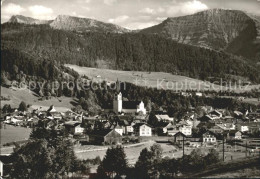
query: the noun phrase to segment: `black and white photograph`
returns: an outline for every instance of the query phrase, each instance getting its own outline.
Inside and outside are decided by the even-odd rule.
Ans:
[[[186,178],[260,178],[260,0],[1,0],[1,61],[0,160],[0,179],[163,179]]]

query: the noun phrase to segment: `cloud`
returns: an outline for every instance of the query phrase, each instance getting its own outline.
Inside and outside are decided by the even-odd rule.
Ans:
[[[167,13],[168,15],[173,16],[181,14],[182,15],[193,14],[200,11],[207,10],[208,8],[208,6],[197,0],[193,0],[193,1],[184,2],[176,3],[176,2],[171,6],[168,8]]]
[[[81,7],[86,11],[90,11],[90,8],[88,7],[83,7],[85,6]]]
[[[11,3],[7,4],[4,8],[3,6],[2,12],[3,11],[5,15],[15,15],[20,14],[25,11],[25,9],[19,5]]]
[[[40,19],[44,19],[49,20],[47,19],[52,19],[54,18],[52,14],[53,14],[53,10],[50,8],[40,5],[33,5],[35,6],[31,6],[30,5],[29,10],[32,14],[34,18]]]
[[[138,12],[142,13],[147,14],[152,14],[156,13],[155,10],[147,7],[147,8],[142,9]]]
[[[166,10],[164,8],[160,7],[158,9],[154,9],[147,7],[142,9],[138,12],[145,14],[151,14],[149,15],[160,13],[162,13]]]
[[[108,5],[112,5],[118,1],[116,0],[104,0],[104,4]]]
[[[156,20],[159,21],[163,21],[167,19],[167,17],[157,17]]]
[[[153,26],[158,24],[158,22],[150,21],[152,22],[136,22],[130,23],[124,26],[127,28],[133,30],[142,29]]]
[[[77,0],[77,2],[83,4],[83,3],[86,4],[90,3],[92,0]]]
[[[111,23],[120,23],[125,22],[128,18],[129,20],[129,16],[125,15],[121,16],[119,16],[113,19],[114,18],[109,19],[108,21]]]
[[[74,11],[70,14],[75,17],[86,18],[86,16],[78,14]]]

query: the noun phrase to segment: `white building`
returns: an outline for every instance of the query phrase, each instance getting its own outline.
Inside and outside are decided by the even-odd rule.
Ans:
[[[141,101],[123,101],[122,97],[122,93],[120,92],[119,94],[115,95],[113,102],[113,111],[116,113],[139,113],[146,114],[146,109],[143,102]]]
[[[0,178],[3,177],[3,165],[4,165],[2,161],[0,161]]]
[[[122,107],[123,103],[121,91],[119,94],[114,96],[113,107],[113,111],[116,113],[121,113],[122,111]]]
[[[83,134],[84,130],[83,126],[82,128],[81,125],[82,124],[77,124],[79,125],[75,126],[74,130],[74,134]]]
[[[133,126],[129,125],[125,126],[124,125],[123,132],[125,134],[130,134],[134,132],[134,130]]]
[[[124,131],[122,127],[118,125],[114,128],[116,129],[114,130],[122,136]]]
[[[139,128],[138,133],[139,131],[139,136],[152,136],[152,128],[146,124],[137,125],[139,126],[138,130]]]
[[[203,134],[203,143],[216,143],[217,141],[215,134],[209,131],[207,131],[207,132]]]
[[[185,135],[187,136],[191,136],[192,134],[192,128],[193,127],[184,125],[180,127],[179,126],[179,131]]]
[[[158,121],[169,122],[173,122],[174,120],[174,118],[170,117],[166,114],[160,114],[162,115],[159,114],[154,116],[156,117]]]

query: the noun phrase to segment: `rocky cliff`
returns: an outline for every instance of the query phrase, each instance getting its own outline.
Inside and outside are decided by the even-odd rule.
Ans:
[[[242,11],[232,10],[214,9],[203,11],[192,15],[170,18],[167,19],[160,24],[149,28],[143,29],[140,33],[156,33],[172,39],[182,43],[215,49],[224,49],[247,28],[254,28],[254,21]]]
[[[116,25],[108,23],[106,23],[92,19],[86,18],[82,18],[65,15],[60,15],[49,25],[52,27],[56,29],[58,29],[74,31],[86,32],[87,31],[98,31],[105,32],[120,33],[126,32],[130,31],[126,29]]]

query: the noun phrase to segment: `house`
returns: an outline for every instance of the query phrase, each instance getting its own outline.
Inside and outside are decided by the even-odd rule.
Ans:
[[[241,140],[242,138],[242,132],[235,130],[230,130],[232,131],[228,131],[227,134],[227,139],[233,140],[231,139]]]
[[[146,114],[146,109],[143,102],[141,101],[123,101],[122,98],[122,94],[120,91],[120,93],[115,95],[114,97],[113,104],[113,111],[116,113],[139,113]]]
[[[249,130],[249,123],[238,123],[240,124],[236,124],[236,129],[242,132],[243,133],[244,132],[248,132]]]
[[[53,120],[46,119],[44,123],[46,128],[46,129],[50,129],[55,127],[57,124],[57,122]]]
[[[141,123],[139,123],[135,125],[134,128],[136,134],[140,136],[152,136],[152,127],[147,124]]]
[[[234,115],[237,117],[243,116],[243,113],[239,111],[234,111]]]
[[[182,125],[184,126],[179,127],[179,131],[182,133],[186,136],[191,136],[192,134],[192,127],[187,125]]]
[[[3,167],[4,165],[2,161],[0,159],[0,177],[3,177]]]
[[[196,92],[195,95],[201,97],[203,96],[203,93],[199,92]]]
[[[129,124],[130,123],[126,120],[121,120],[120,122],[119,120],[119,125],[122,126],[123,130],[123,134],[128,135],[128,134],[132,134],[134,131],[133,125]]]
[[[116,125],[114,129],[115,129],[115,131],[119,133],[121,135],[123,135],[123,131],[125,131],[122,129],[124,128],[118,125]]]
[[[203,136],[203,143],[216,143],[217,142],[216,135],[216,134],[210,131],[208,131],[204,133]]]
[[[235,125],[232,123],[223,123],[221,124],[217,124],[218,126],[224,130],[235,130]]]
[[[71,121],[64,123],[65,128],[70,134],[77,135],[81,135],[83,134],[85,129],[82,127],[81,128],[81,123],[77,121]]]
[[[218,125],[215,125],[208,130],[216,134],[222,134],[224,131],[225,130]]]
[[[81,124],[79,123],[75,125],[72,132],[75,136],[75,134],[78,135],[82,135],[84,132],[85,128],[81,127]]]
[[[131,134],[135,131],[134,130],[133,126],[129,125],[128,125],[124,127],[124,134],[129,135],[127,134]]]
[[[213,111],[213,107],[211,106],[202,106],[201,108],[204,112],[208,113],[212,111]]]
[[[177,126],[174,126],[174,125],[170,123],[166,123],[162,128],[163,133],[167,133],[169,131],[167,130],[175,127]]]
[[[186,135],[185,135],[181,132],[177,132],[174,136],[174,142],[180,144],[184,141],[186,141]]]
[[[121,135],[113,129],[106,129],[102,130],[96,130],[90,133],[89,136],[89,142],[93,144],[104,144],[108,145],[117,144],[121,144],[122,142],[122,135]]]
[[[0,178],[8,178],[5,176],[7,176],[9,172],[8,172],[10,169],[10,165],[14,162],[14,158],[12,156],[7,154],[8,155],[1,154],[0,157]]]
[[[223,116],[222,113],[217,110],[214,110],[208,113],[210,114],[208,114],[214,121],[214,119],[218,119],[222,117]]]
[[[213,121],[213,118],[212,117],[208,115],[205,115],[200,118],[199,119],[200,122],[206,122]]]
[[[170,117],[166,114],[160,114],[162,115],[159,114],[154,116],[156,117],[156,118],[160,123],[160,121],[167,122],[173,122],[174,120],[175,119]]]

